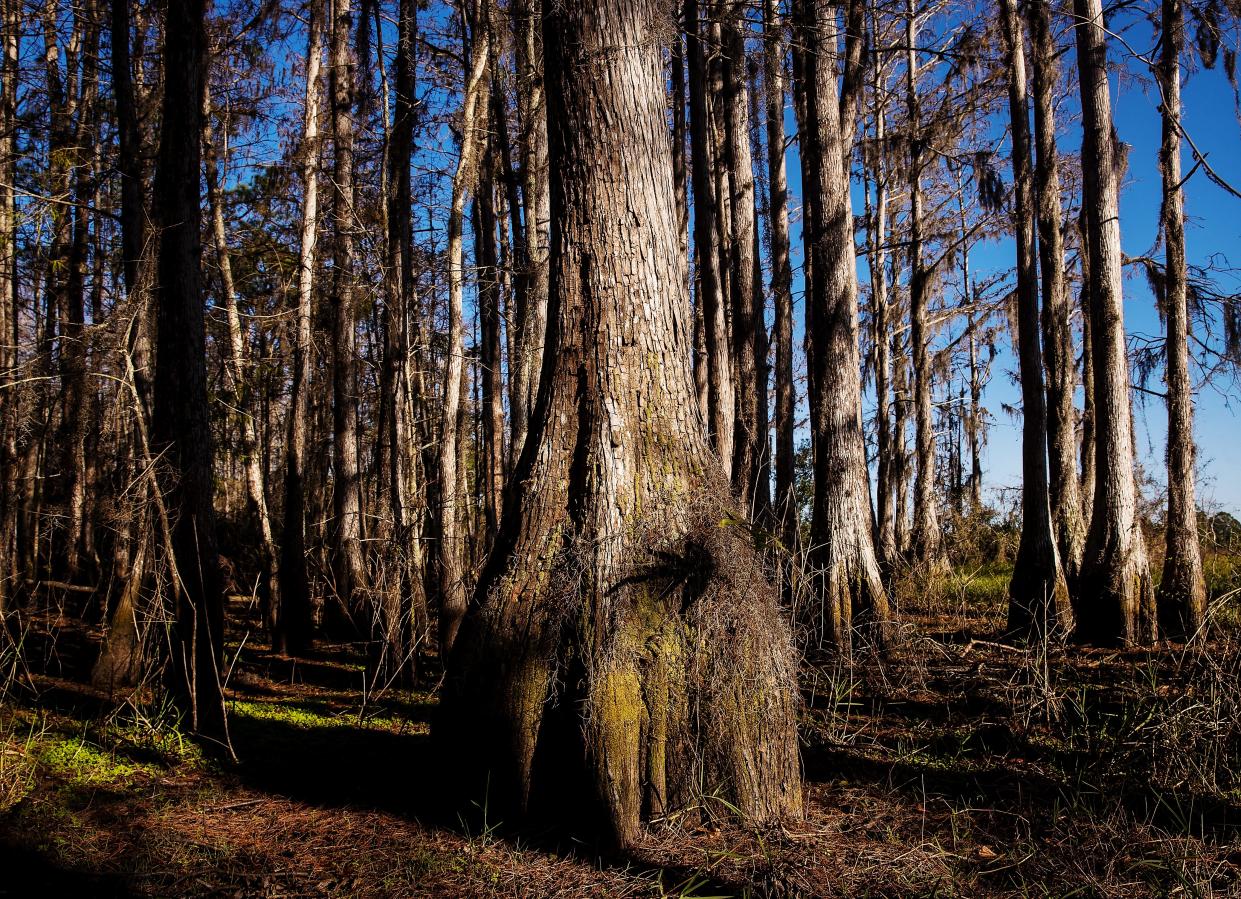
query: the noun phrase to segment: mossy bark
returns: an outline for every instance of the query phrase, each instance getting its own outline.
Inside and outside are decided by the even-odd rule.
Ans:
[[[484,794],[491,819],[553,822],[628,847],[648,818],[678,809],[735,810],[752,821],[775,821],[800,812],[801,795],[796,733],[795,659],[790,636],[745,528],[739,525],[720,459],[708,447],[690,366],[690,323],[682,292],[685,273],[677,232],[671,158],[663,121],[664,100],[660,48],[650,37],[671,26],[654,0],[598,0],[545,6],[552,216],[548,349],[531,428],[506,497],[500,532],[454,646],[435,736],[445,762],[469,790]]]

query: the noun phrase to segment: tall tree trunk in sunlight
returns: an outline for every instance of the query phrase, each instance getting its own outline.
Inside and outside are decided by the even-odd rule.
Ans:
[[[1160,158],[1163,191],[1162,224],[1166,251],[1163,308],[1166,327],[1166,380],[1168,415],[1167,463],[1168,502],[1165,557],[1158,598],[1160,626],[1166,635],[1181,639],[1195,636],[1204,624],[1207,600],[1197,525],[1194,477],[1193,389],[1189,373],[1187,275],[1179,129],[1181,113],[1180,57],[1184,43],[1183,0],[1162,0],[1162,40],[1159,71],[1162,93],[1162,139]]]
[[[689,354],[690,334],[669,146],[661,48],[652,38],[667,15],[654,0],[600,0],[571,4],[548,0],[544,3],[552,188],[551,362],[506,504],[501,531],[453,651],[436,735],[445,762],[502,815],[597,831],[623,848],[636,842],[643,820],[692,807],[711,794],[752,822],[771,822],[797,816],[801,807],[792,640],[745,531],[730,523],[737,513],[720,460],[708,446],[698,412]]]
[[[1078,637],[1088,642],[1108,644],[1145,644],[1155,639],[1156,622],[1154,592],[1138,510],[1133,458],[1133,430],[1128,359],[1123,314],[1122,259],[1119,218],[1119,176],[1116,165],[1102,0],[1074,0],[1077,53],[1082,111],[1083,204],[1087,213],[1093,366],[1094,372],[1095,482],[1093,508],[1079,579],[1075,586]]]

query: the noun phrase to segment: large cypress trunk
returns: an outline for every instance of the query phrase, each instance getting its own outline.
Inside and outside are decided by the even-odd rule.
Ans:
[[[1008,631],[1024,636],[1060,634],[1071,626],[1067,589],[1051,524],[1046,447],[1046,412],[1040,339],[1034,224],[1032,220],[1034,202],[1029,121],[1022,28],[1015,0],[1002,0],[1002,15],[1012,136],[1012,155],[1016,201],[1014,210],[1017,253],[1017,345],[1023,409],[1022,448],[1022,526],[1019,546],[1009,587]]]
[[[1087,527],[1081,511],[1080,487],[1076,461],[1076,420],[1073,399],[1076,385],[1073,344],[1061,222],[1061,188],[1058,167],[1054,91],[1057,76],[1056,49],[1051,35],[1049,2],[1037,0],[1026,7],[1030,33],[1036,157],[1034,175],[1037,207],[1038,241],[1042,281],[1044,346],[1048,379],[1047,394],[1048,415],[1047,438],[1049,465],[1051,514],[1063,568],[1069,582],[1077,577]]]
[[[891,616],[875,551],[864,440],[861,428],[861,397],[857,307],[857,278],[848,172],[845,163],[836,77],[836,56],[824,36],[833,35],[834,11],[825,0],[803,0],[800,18],[801,36],[807,51],[806,103],[811,126],[802,136],[801,147],[813,179],[805,188],[813,225],[807,233],[807,256],[812,258],[809,301],[813,347],[810,363],[814,370],[810,400],[814,455],[814,494],[810,557],[817,595],[808,624],[817,638],[848,648],[855,615],[883,637]]]
[[[1095,477],[1092,515],[1076,590],[1079,638],[1091,643],[1149,643],[1155,636],[1154,592],[1138,510],[1133,464],[1133,430],[1123,312],[1118,173],[1114,161],[1109,81],[1106,69],[1106,41],[1101,0],[1075,0],[1077,51],[1082,106],[1084,203],[1087,213],[1093,370]]]
[[[153,450],[163,461],[165,478],[162,491],[171,517],[172,582],[175,613],[170,676],[172,690],[194,731],[217,740],[226,740],[221,666],[223,659],[223,600],[216,548],[212,479],[212,448],[207,399],[204,308],[201,286],[200,198],[199,194],[202,124],[200,99],[206,74],[205,0],[188,0],[168,6],[165,45],[165,71],[161,134],[154,189],[159,234],[156,349],[152,424]]]
[[[1168,494],[1165,561],[1159,588],[1159,616],[1162,629],[1169,637],[1186,638],[1198,633],[1204,623],[1207,601],[1197,526],[1194,478],[1193,398],[1189,372],[1186,250],[1180,155],[1180,56],[1184,41],[1182,0],[1162,0],[1162,50],[1159,75],[1162,86],[1162,143],[1160,157],[1163,191],[1163,228],[1166,251],[1165,262],[1164,312],[1166,324],[1166,374],[1168,414],[1167,464]]]
[[[546,818],[574,828],[597,828],[622,847],[636,840],[643,819],[716,797],[748,818],[766,822],[799,813],[801,798],[795,732],[796,697],[791,639],[744,529],[727,523],[735,515],[722,465],[705,440],[690,367],[690,332],[667,133],[659,34],[667,26],[655,0],[604,0],[569,5],[549,0],[544,4],[552,184],[550,344],[530,432],[508,493],[501,530],[453,652],[436,736],[448,762],[506,818]]]

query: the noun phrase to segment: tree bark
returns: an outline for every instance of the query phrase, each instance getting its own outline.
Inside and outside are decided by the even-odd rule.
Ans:
[[[724,462],[726,469],[731,469],[733,437],[733,381],[727,352],[728,336],[725,314],[725,297],[717,247],[718,222],[721,212],[714,183],[707,53],[702,32],[698,0],[684,0],[684,12],[689,69],[691,176],[694,210],[694,239],[699,287],[698,302],[702,310],[708,389],[707,431],[712,446]]]
[[[801,35],[807,57],[807,110],[811,127],[801,138],[801,152],[806,156],[813,181],[806,185],[806,199],[813,209],[805,254],[813,259],[808,301],[813,340],[810,362],[815,371],[810,399],[811,420],[814,431],[814,497],[810,544],[810,562],[816,598],[808,624],[817,640],[848,649],[855,624],[867,627],[880,642],[892,637],[892,617],[875,552],[864,439],[861,428],[861,395],[857,308],[857,278],[848,172],[842,147],[840,101],[836,85],[837,55],[832,44],[836,32],[833,6],[824,0],[801,0]]]
[[[1033,179],[1023,31],[1015,0],[1002,0],[1001,15],[1007,74],[1015,196],[1017,342],[1023,413],[1022,440],[1022,524],[1018,549],[1009,586],[1008,632],[1027,638],[1065,634],[1072,626],[1066,585],[1051,524],[1046,447],[1046,411],[1040,339],[1037,274],[1035,248]]]
[[[154,192],[159,230],[156,349],[153,406],[153,451],[161,458],[164,470],[163,496],[173,516],[171,572],[175,609],[170,671],[172,692],[193,731],[207,738],[228,743],[220,667],[223,661],[223,594],[217,557],[212,482],[212,446],[207,399],[204,308],[202,300],[200,222],[201,102],[206,76],[205,0],[187,0],[168,6],[165,30],[165,67],[161,133]]]
[[[1180,150],[1181,93],[1180,88],[1180,57],[1184,43],[1183,0],[1162,0],[1162,46],[1158,72],[1162,91],[1162,140],[1160,158],[1163,191],[1162,222],[1165,245],[1164,313],[1166,325],[1166,374],[1168,417],[1167,462],[1168,508],[1165,532],[1166,551],[1158,598],[1160,624],[1165,635],[1178,639],[1192,638],[1204,627],[1207,599],[1197,527],[1194,475],[1193,395],[1189,369],[1188,337],[1190,329],[1187,305],[1187,274]]]
[[[720,100],[723,111],[725,154],[720,163],[725,167],[731,213],[728,245],[731,316],[731,364],[735,380],[734,433],[732,452],[732,483],[748,514],[758,517],[770,507],[770,486],[760,483],[762,446],[768,435],[759,432],[759,398],[756,328],[762,326],[761,279],[755,279],[755,267],[760,264],[756,250],[755,187],[750,143],[744,21],[744,3],[729,1],[720,16],[723,90]]]
[[[1076,580],[1087,529],[1081,510],[1081,499],[1076,457],[1076,417],[1073,400],[1076,384],[1072,331],[1061,222],[1061,190],[1055,132],[1054,90],[1057,78],[1056,49],[1050,31],[1050,6],[1047,0],[1035,0],[1025,7],[1031,40],[1036,159],[1034,174],[1037,208],[1039,253],[1042,279],[1044,344],[1048,377],[1048,442],[1051,512],[1061,560],[1068,583]]]
[[[910,197],[909,227],[910,285],[910,335],[913,375],[915,434],[915,492],[911,541],[914,561],[932,569],[941,568],[944,564],[935,479],[936,452],[933,417],[932,378],[928,349],[928,299],[930,274],[923,261],[923,203],[922,170],[924,163],[923,137],[920,131],[920,100],[918,95],[917,16],[915,0],[908,0],[906,14],[907,67],[906,92],[908,116],[910,164],[908,169]]]
[[[653,41],[662,14],[654,0],[608,0],[567,5],[545,2],[552,194],[551,338],[536,415],[508,497],[503,526],[452,658],[437,739],[455,768],[507,815],[548,819],[575,829],[596,828],[622,848],[636,841],[643,819],[685,808],[711,794],[754,821],[775,821],[801,812],[791,642],[753,549],[739,530],[719,521],[729,510],[727,479],[702,434],[689,362],[689,320],[683,301],[684,260],[680,254],[659,45]]]
[[[265,481],[258,435],[250,399],[249,379],[247,375],[247,340],[237,305],[236,293],[219,182],[219,161],[211,121],[212,109],[209,87],[204,89],[203,108],[203,128],[204,171],[211,219],[211,233],[220,276],[220,289],[227,318],[228,338],[227,367],[231,381],[233,398],[232,405],[240,419],[241,445],[248,505],[259,530],[261,575],[260,590],[266,626],[271,634],[276,632],[279,605],[279,558],[267,505]]]
[[[477,180],[480,141],[483,137],[480,119],[488,110],[489,33],[485,27],[476,31],[466,79],[461,124],[461,154],[453,180],[448,225],[449,296],[448,348],[444,369],[443,405],[437,463],[438,478],[437,539],[434,545],[435,589],[439,605],[440,652],[446,657],[450,651],[466,609],[466,598],[464,566],[465,548],[460,528],[460,502],[458,483],[458,419],[462,403],[462,380],[464,372],[464,338],[462,308],[464,281],[463,248],[463,223],[466,201]]]
[[[1094,378],[1095,446],[1095,482],[1093,510],[1076,591],[1077,635],[1083,641],[1108,644],[1141,644],[1153,641],[1156,627],[1153,588],[1138,511],[1133,464],[1133,429],[1123,311],[1118,175],[1115,165],[1105,32],[1101,0],[1074,0],[1083,132],[1082,144],[1084,203],[1087,213]]]
[[[360,627],[355,614],[363,609],[357,596],[368,580],[362,549],[362,504],[358,451],[358,394],[356,360],[356,315],[354,299],[356,233],[358,229],[354,183],[354,106],[356,90],[355,64],[350,51],[351,0],[333,0],[330,36],[330,59],[329,74],[333,151],[333,189],[332,193],[333,249],[331,289],[332,331],[333,486],[332,567],[338,612],[354,619],[348,632]]]
[[[796,545],[798,528],[795,486],[794,437],[796,398],[793,367],[793,309],[789,227],[786,139],[784,121],[786,96],[784,70],[786,51],[785,27],[781,17],[777,0],[764,0],[766,115],[769,193],[769,227],[772,271],[771,283],[775,312],[775,415],[776,443],[775,466],[775,514],[785,546],[790,550]]]
[[[303,653],[309,648],[313,629],[306,556],[307,433],[310,426],[311,384],[313,368],[312,321],[318,228],[318,201],[320,74],[323,50],[324,12],[321,0],[310,0],[301,158],[303,189],[293,347],[292,379],[286,447],[286,464],[284,486],[284,517],[281,539],[280,585],[281,603],[277,610],[276,650],[294,654]]]

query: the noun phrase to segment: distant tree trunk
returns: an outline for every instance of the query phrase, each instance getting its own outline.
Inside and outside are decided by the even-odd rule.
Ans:
[[[437,734],[446,757],[503,814],[554,820],[563,827],[596,828],[623,848],[636,842],[643,819],[686,808],[714,794],[751,821],[774,821],[800,814],[801,798],[795,736],[794,668],[789,635],[747,537],[719,524],[729,490],[719,461],[708,448],[697,416],[688,353],[689,323],[683,301],[684,261],[680,254],[659,45],[650,39],[662,14],[654,0],[604,0],[572,4],[549,1],[544,5],[553,199],[551,303],[555,342],[531,432],[507,499],[503,529],[454,652]]]
[[[420,529],[410,510],[411,475],[418,468],[409,455],[416,446],[410,419],[410,315],[417,305],[413,270],[411,161],[416,116],[415,75],[416,70],[417,0],[400,0],[398,7],[394,113],[386,152],[387,252],[384,286],[384,358],[381,376],[380,403],[387,406],[383,431],[376,436],[380,448],[379,501],[389,509],[398,570],[393,583],[384,584],[378,635],[381,644],[379,673],[390,677],[402,670],[414,621],[425,616]]]
[[[708,388],[707,432],[712,446],[729,470],[732,462],[734,400],[731,368],[727,353],[728,339],[722,274],[716,249],[721,198],[717,196],[714,184],[707,53],[702,34],[698,0],[684,0],[684,12],[689,70],[691,166],[691,181],[694,209],[694,243],[698,263],[699,303],[702,309]]]
[[[284,519],[281,539],[280,586],[281,603],[277,611],[276,649],[293,654],[303,653],[309,648],[313,630],[306,556],[307,433],[310,426],[311,385],[313,368],[312,321],[318,226],[319,115],[324,12],[321,0],[310,0],[300,173],[303,182],[297,291],[294,324],[292,379],[286,447]]]
[[[972,514],[979,515],[982,510],[982,468],[981,459],[982,437],[982,407],[981,403],[982,387],[981,369],[978,352],[979,344],[977,330],[978,325],[972,307],[967,322],[970,406],[967,436],[971,461],[970,488],[970,506]]]
[[[161,133],[154,188],[159,233],[156,348],[153,407],[153,450],[160,456],[166,475],[162,492],[173,517],[171,575],[175,605],[171,667],[171,691],[189,720],[190,729],[208,738],[228,743],[222,685],[224,603],[216,547],[211,438],[207,398],[204,307],[202,298],[200,224],[201,101],[206,75],[205,0],[187,0],[167,6],[164,46],[165,67]]]
[[[550,221],[550,197],[547,167],[547,128],[542,65],[541,17],[537,0],[513,0],[512,9],[516,27],[515,44],[518,107],[521,129],[519,140],[524,215],[525,263],[529,270],[526,286],[526,302],[518,317],[517,365],[512,366],[513,394],[517,399],[511,406],[511,427],[510,458],[514,463],[524,443],[530,414],[537,396],[543,364],[544,341],[547,328],[547,303],[549,270],[547,229]]]
[[[893,468],[892,481],[894,528],[894,542],[898,556],[905,556],[910,552],[911,534],[909,508],[910,455],[908,450],[909,410],[909,368],[906,351],[909,342],[894,334],[892,356],[896,361],[893,374],[894,415],[893,438]]]
[[[1056,49],[1050,32],[1050,12],[1048,0],[1035,0],[1026,6],[1032,49],[1032,75],[1037,165],[1034,171],[1043,298],[1043,323],[1048,385],[1048,449],[1050,480],[1051,513],[1065,577],[1071,584],[1077,577],[1087,527],[1082,516],[1076,453],[1076,418],[1073,400],[1076,385],[1073,342],[1061,223],[1061,193],[1055,132],[1054,91],[1057,78]]]
[[[818,607],[808,623],[819,641],[829,641],[844,649],[850,645],[854,623],[869,627],[880,641],[889,638],[891,614],[873,543],[873,527],[864,439],[861,428],[861,394],[857,310],[857,278],[848,172],[841,147],[840,99],[836,87],[837,54],[826,40],[833,32],[835,9],[825,0],[801,0],[801,37],[807,50],[807,108],[811,128],[802,135],[800,151],[806,155],[813,180],[804,187],[814,228],[807,233],[807,256],[814,258],[808,293],[808,314],[812,321],[814,388],[810,395],[811,423],[814,430],[814,497],[810,544],[810,562]]]
[[[1150,643],[1155,637],[1154,593],[1138,511],[1133,464],[1133,429],[1123,311],[1118,175],[1115,164],[1102,0],[1074,0],[1083,129],[1082,143],[1084,204],[1087,211],[1094,376],[1095,446],[1095,490],[1092,515],[1076,590],[1078,637],[1088,642],[1134,644]]]
[[[435,588],[440,610],[440,651],[446,658],[467,608],[464,566],[465,548],[460,528],[460,504],[465,498],[459,494],[458,447],[465,351],[462,306],[464,284],[463,231],[465,203],[477,180],[479,151],[488,104],[489,35],[486,28],[477,28],[466,79],[461,122],[461,154],[453,181],[448,223],[449,304],[448,343],[444,377],[443,404],[437,464],[438,478],[437,539],[435,543]]]
[[[784,69],[786,50],[785,32],[777,0],[764,0],[766,116],[769,192],[769,227],[772,271],[771,284],[775,310],[775,415],[776,443],[775,466],[775,513],[786,548],[791,549],[796,543],[798,522],[795,489],[794,435],[796,399],[793,368],[793,311],[786,154]]]
[[[85,409],[86,348],[84,341],[84,281],[87,245],[84,213],[77,205],[82,198],[86,168],[83,156],[86,135],[83,126],[88,111],[80,108],[79,75],[85,76],[85,69],[79,70],[79,56],[90,58],[89,50],[83,53],[82,43],[86,38],[84,16],[75,12],[63,69],[58,38],[58,3],[46,0],[43,10],[44,50],[48,119],[49,186],[54,200],[50,207],[51,240],[47,276],[50,320],[54,314],[59,334],[58,356],[61,385],[60,424],[56,438],[60,454],[57,480],[65,514],[64,546],[53,560],[70,579],[76,577],[80,567],[86,496]]]
[[[485,523],[483,546],[490,547],[498,529],[505,470],[504,449],[504,414],[502,401],[500,279],[496,237],[495,175],[498,163],[493,132],[485,150],[479,184],[475,194],[475,247],[478,284],[477,294],[480,329],[479,361],[481,386],[481,454],[477,462]],[[492,86],[493,95],[501,86],[496,80]]]
[[[761,445],[768,435],[759,433],[758,397],[758,370],[756,328],[762,326],[761,299],[755,296],[756,285],[761,289],[761,281],[755,279],[755,266],[760,264],[756,251],[755,189],[750,141],[745,43],[744,3],[729,1],[721,16],[723,94],[719,97],[723,110],[725,155],[720,162],[726,169],[730,210],[729,252],[731,319],[731,362],[735,380],[732,482],[748,514],[765,513],[770,503],[770,486],[759,483],[762,454]]]
[[[877,524],[876,529],[877,553],[882,569],[890,571],[898,556],[895,535],[893,491],[895,461],[892,413],[890,348],[891,332],[887,270],[888,210],[889,203],[887,176],[880,158],[875,171],[875,196],[873,207],[867,210],[868,267],[871,281],[871,314],[873,361],[876,398],[876,447],[877,463],[876,490]],[[876,115],[876,143],[883,144],[885,113],[881,109]]]
[[[329,75],[333,149],[333,254],[331,296],[332,322],[333,495],[332,564],[336,597],[345,616],[353,616],[362,608],[357,594],[366,584],[366,567],[362,549],[361,483],[358,458],[358,397],[356,359],[356,315],[354,306],[355,262],[355,235],[358,228],[354,184],[354,105],[356,89],[355,65],[349,47],[351,0],[333,0],[333,16],[331,25]],[[354,620],[352,628],[362,624]]]
[[[910,295],[910,329],[915,419],[915,451],[916,473],[912,536],[912,554],[916,562],[936,569],[944,564],[935,485],[935,443],[932,396],[932,377],[928,349],[928,299],[930,274],[923,261],[923,216],[922,169],[924,164],[923,137],[920,131],[920,103],[918,94],[917,15],[915,0],[908,0],[906,14],[907,71],[907,95],[910,163],[909,168],[910,211],[909,216]]]
[[[1194,478],[1193,396],[1189,370],[1186,254],[1180,152],[1180,57],[1184,43],[1183,0],[1162,0],[1162,44],[1159,73],[1162,90],[1162,141],[1160,158],[1163,187],[1162,223],[1166,252],[1163,305],[1166,322],[1166,375],[1168,414],[1167,467],[1168,495],[1165,560],[1159,590],[1159,619],[1164,634],[1181,640],[1197,634],[1204,625],[1207,599],[1198,534]]]
[[[1039,322],[1038,289],[1035,247],[1033,179],[1023,31],[1015,0],[1002,0],[1002,27],[1006,58],[1015,196],[1014,220],[1017,250],[1017,342],[1022,400],[1022,523],[1019,545],[1009,586],[1008,632],[1024,637],[1049,636],[1066,633],[1072,626],[1066,585],[1051,524],[1046,447],[1046,413]]]
[[[248,504],[259,530],[261,577],[260,590],[268,633],[276,633],[279,602],[278,554],[267,505],[265,481],[257,429],[250,399],[249,379],[247,375],[247,340],[238,309],[222,198],[220,194],[218,151],[215,145],[211,119],[212,111],[209,89],[204,89],[203,106],[204,133],[203,138],[205,180],[211,219],[211,232],[221,281],[220,288],[227,318],[228,338],[227,367],[232,384],[233,404],[240,419],[242,453]]]
[[[0,4],[0,71],[3,75],[0,91],[0,248],[0,373],[0,392],[7,391],[17,361],[19,305],[17,274],[17,223],[15,186],[17,170],[17,97],[19,0],[3,0]],[[17,521],[20,498],[16,475],[19,464],[18,439],[18,403],[7,395],[0,417],[0,465],[9,473],[0,484],[0,584],[0,641],[7,636],[4,619],[16,590],[19,574],[18,567]]]
[[[1081,466],[1081,498],[1083,519],[1088,529],[1092,516],[1095,485],[1094,467],[1096,450],[1095,446],[1094,377],[1092,326],[1092,280],[1090,274],[1090,244],[1088,232],[1087,211],[1084,207],[1079,212],[1078,229],[1080,245],[1081,284],[1079,294],[1079,304],[1082,315],[1082,367],[1083,403],[1080,446]]]

